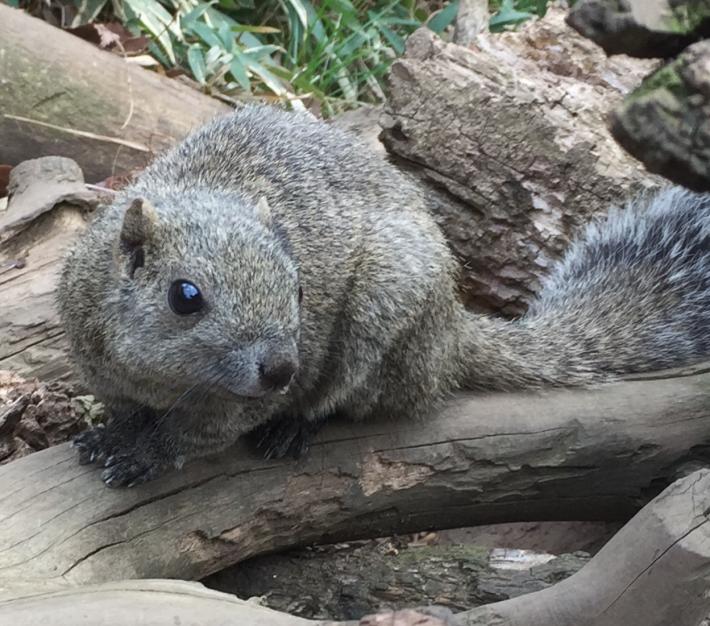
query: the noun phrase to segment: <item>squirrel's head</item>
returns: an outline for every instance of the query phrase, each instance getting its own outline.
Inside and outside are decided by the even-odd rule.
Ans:
[[[108,300],[108,316],[117,318],[113,324],[109,322],[106,350],[123,368],[166,388],[165,398],[192,388],[227,399],[261,397],[274,393],[286,393],[299,368],[300,305],[303,294],[299,284],[298,269],[288,250],[288,244],[273,222],[265,197],[254,204],[233,195],[183,193],[179,198],[159,198],[152,204],[143,199],[133,199],[125,210],[112,254],[117,286]]]

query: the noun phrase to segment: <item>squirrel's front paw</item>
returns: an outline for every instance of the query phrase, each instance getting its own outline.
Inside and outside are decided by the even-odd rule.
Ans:
[[[152,480],[162,473],[165,466],[151,452],[138,450],[128,452],[118,452],[108,457],[104,464],[105,468],[100,476],[108,487],[131,487]]]
[[[85,464],[99,462],[103,460],[109,456],[111,451],[109,447],[106,435],[106,429],[103,424],[99,425],[77,435],[72,441],[72,446],[78,450],[79,454],[79,464]]]

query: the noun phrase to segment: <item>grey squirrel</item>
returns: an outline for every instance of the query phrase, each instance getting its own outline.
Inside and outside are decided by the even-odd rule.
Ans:
[[[303,453],[310,435],[324,418],[336,412],[355,420],[382,415],[412,419],[427,417],[455,389],[507,390],[597,383],[625,373],[652,370],[698,361],[710,355],[710,197],[672,188],[613,211],[604,222],[592,224],[553,271],[528,314],[512,322],[467,312],[456,294],[457,265],[428,209],[424,191],[346,132],[302,114],[250,105],[201,128],[151,165],[96,218],[68,256],[58,287],[59,309],[76,362],[90,387],[106,404],[110,418],[106,426],[91,429],[74,440],[82,462],[101,462],[105,484],[119,486],[141,483],[189,459],[216,452],[253,430],[267,456]]]

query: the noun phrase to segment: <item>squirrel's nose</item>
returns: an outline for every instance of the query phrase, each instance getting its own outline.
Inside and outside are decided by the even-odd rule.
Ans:
[[[277,390],[283,389],[289,385],[293,378],[297,369],[297,365],[293,360],[288,357],[282,356],[278,358],[267,359],[259,364],[259,370],[261,381],[266,387]]]

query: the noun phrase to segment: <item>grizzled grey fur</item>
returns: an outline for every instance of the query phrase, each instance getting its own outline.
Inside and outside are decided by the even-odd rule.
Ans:
[[[438,403],[458,388],[507,389],[596,383],[623,374],[688,363],[710,356],[710,199],[674,188],[610,214],[608,220],[591,226],[553,273],[530,313],[514,323],[467,313],[456,295],[457,265],[427,207],[424,191],[345,132],[300,114],[252,105],[207,125],[157,161],[98,216],[67,259],[58,293],[62,318],[77,363],[93,390],[105,401],[111,415],[107,427],[91,430],[76,441],[83,462],[101,461],[107,485],[127,485],[151,479],[165,469],[228,446],[240,436],[257,428],[268,455],[301,450],[311,425],[336,412],[354,419],[377,416],[416,418],[430,415]],[[168,304],[169,286],[182,278],[200,287],[204,308],[188,315],[176,315]]]

